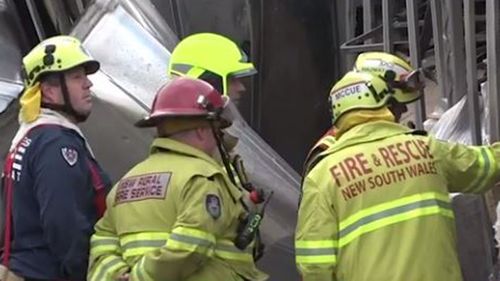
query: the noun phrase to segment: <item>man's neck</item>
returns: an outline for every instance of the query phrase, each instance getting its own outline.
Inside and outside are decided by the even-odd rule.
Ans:
[[[213,151],[208,149],[203,143],[197,139],[192,134],[192,132],[186,131],[169,136],[169,139],[170,138],[176,141],[186,144],[195,148],[201,151],[202,151],[211,157],[213,157]]]
[[[78,125],[78,123],[75,117],[62,111],[49,108],[43,108],[42,106],[42,109],[47,110],[49,110],[55,113],[56,113],[71,123]]]
[[[71,115],[64,112],[58,111],[56,111],[60,114],[67,119],[67,120],[76,125],[78,125],[78,123],[75,117]]]

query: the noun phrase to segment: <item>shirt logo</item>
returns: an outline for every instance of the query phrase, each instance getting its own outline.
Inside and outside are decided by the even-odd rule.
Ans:
[[[26,137],[24,137],[20,142],[16,149],[11,153],[10,152],[9,156],[12,161],[12,165],[11,178],[15,181],[20,181],[21,173],[22,173],[23,159],[25,153],[28,148],[32,142],[30,138]]]
[[[77,163],[78,159],[78,153],[75,149],[66,147],[62,147],[61,150],[62,155],[64,159],[68,164],[68,165],[72,167]]]
[[[221,215],[221,205],[219,197],[216,195],[210,194],[206,196],[205,205],[206,203],[206,209],[207,211],[213,219],[218,219]]]
[[[115,198],[115,205],[128,202],[152,199],[158,199],[162,200],[165,198],[171,175],[171,173],[154,173],[125,178],[118,183]]]

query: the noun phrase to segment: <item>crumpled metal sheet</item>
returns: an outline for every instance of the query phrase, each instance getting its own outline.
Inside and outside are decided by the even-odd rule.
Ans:
[[[80,38],[93,57],[101,62],[101,72],[106,76],[116,85],[121,88],[126,95],[132,98],[146,110],[152,103],[154,95],[159,87],[167,81],[166,70],[170,56],[170,52],[154,37],[120,4],[112,5],[107,4],[106,9],[100,10],[101,16],[97,21],[94,14],[89,14],[93,17],[84,16],[72,34]],[[102,0],[93,5],[102,5]],[[84,30],[81,26],[90,28]],[[108,99],[104,95],[102,99]]]
[[[13,101],[19,96],[22,91],[23,87],[23,84],[19,81],[2,81],[2,77],[0,77],[0,114],[2,114]],[[1,48],[0,52],[2,52]]]

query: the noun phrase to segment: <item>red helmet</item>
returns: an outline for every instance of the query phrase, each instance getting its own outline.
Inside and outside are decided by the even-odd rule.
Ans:
[[[211,113],[219,114],[226,105],[226,99],[212,86],[208,83],[202,80],[185,77],[178,77],[168,82],[160,88],[155,97],[150,114],[143,119],[137,122],[135,126],[142,127],[151,127],[156,126],[159,120],[179,118],[181,117],[188,118],[208,118]]]

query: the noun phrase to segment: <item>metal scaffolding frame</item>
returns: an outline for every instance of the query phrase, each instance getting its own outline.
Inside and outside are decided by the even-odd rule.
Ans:
[[[498,110],[500,109],[500,71],[499,67],[500,63],[500,36],[498,35],[500,31],[500,2],[497,0],[486,0],[486,21],[487,55],[487,83],[489,102],[489,124],[490,142],[499,141],[500,139],[500,115]],[[496,205],[500,198],[500,192],[497,187],[487,194],[486,201],[488,209],[491,219],[494,219],[496,214]]]
[[[439,90],[442,96],[449,96],[450,90],[448,79],[446,72],[446,66],[444,58],[445,56],[443,33],[442,9],[441,5],[442,1],[440,0],[430,0],[432,20],[433,37],[435,60],[435,67]]]
[[[486,0],[486,22],[487,44],[487,69],[490,117],[490,135],[491,141],[496,141],[500,140],[500,116],[498,110],[500,107],[500,54],[500,36],[498,35],[500,32],[500,2],[497,0]]]
[[[42,26],[43,26],[41,18],[36,6],[34,0],[26,0],[26,4],[28,8],[29,13],[33,22],[37,35],[39,40],[42,40],[46,38],[46,35],[44,30]]]
[[[490,116],[491,122],[490,133],[492,140],[500,140],[500,117],[496,109],[500,107],[500,84],[500,69],[497,69],[500,61],[500,57],[497,53],[500,48],[500,37],[496,35],[499,31],[499,4],[494,0],[483,0],[488,4],[486,16],[476,15],[474,5],[482,0],[427,0],[406,0],[406,23],[395,21],[394,1],[388,0],[363,0],[362,2],[356,1],[346,1],[346,21],[345,28],[347,40],[340,47],[341,51],[348,54],[356,54],[368,51],[386,51],[390,52],[396,49],[408,49],[411,63],[413,67],[421,67],[426,51],[419,48],[421,19],[418,14],[418,5],[425,1],[430,6],[432,25],[433,59],[440,95],[448,100],[448,108],[467,94],[469,98],[468,107],[472,129],[471,133],[475,144],[480,144],[480,123],[479,116],[475,113],[479,112],[476,44],[486,38],[476,33],[476,21],[486,21],[487,31],[486,37],[487,45],[488,84],[490,91]],[[363,34],[358,35],[354,34],[356,28],[355,11],[360,6],[363,10]],[[422,100],[417,106],[416,117],[416,122],[419,127],[425,119],[426,113],[425,104]],[[394,30],[407,27],[407,39],[396,38]],[[377,4],[382,8],[382,19],[377,22],[374,16]],[[443,23],[443,18],[449,19]],[[444,12],[447,16],[443,17]]]
[[[408,25],[408,37],[410,53],[410,59],[412,67],[416,69],[421,67],[422,58],[421,57],[421,52],[418,45],[419,38],[418,17],[417,4],[418,0],[406,0],[407,17]],[[425,97],[423,94],[423,89],[421,89],[421,98],[418,102],[416,108],[416,125],[418,129],[423,129],[423,123],[425,120],[426,113],[425,102]]]
[[[447,36],[444,38],[448,38],[450,51],[446,57],[449,63],[451,77],[452,89],[449,96],[447,96],[449,105],[452,105],[459,101],[466,93],[466,77],[464,65],[465,60],[464,45],[464,22],[462,4],[463,1],[451,0],[442,1],[447,8],[446,10],[448,14],[446,18],[449,20],[445,23],[445,30]]]
[[[364,18],[363,25],[363,29],[364,33],[366,33],[373,29],[374,21],[374,17],[372,16],[372,12],[374,9],[374,4],[372,0],[363,0],[363,20]],[[366,39],[365,44],[369,43],[373,43],[373,39]]]
[[[485,39],[475,33],[475,21],[484,20],[483,16],[475,14],[474,4],[479,1],[469,0],[458,1],[454,0],[427,0],[432,16],[433,46],[435,66],[435,71],[441,96],[448,100],[448,106],[453,105],[466,94],[470,96],[469,109],[474,143],[480,144],[480,122],[473,113],[479,112],[477,73],[477,64],[476,43]],[[395,2],[390,0],[362,0],[363,14],[363,34],[355,36],[355,9],[361,5],[356,1],[348,1],[346,8],[346,38],[350,38],[339,47],[344,53],[357,54],[362,52],[382,50],[391,52],[396,48],[408,48],[410,60],[413,67],[421,67],[426,50],[421,50],[419,45],[421,20],[418,16],[418,4],[424,0],[406,0],[406,23],[394,22],[395,14],[393,8]],[[497,54],[500,45],[498,36],[499,28],[498,4],[493,0],[486,0],[489,5],[486,9],[488,58],[488,83],[491,93],[497,93],[500,86],[498,82],[500,73],[497,69],[500,58]],[[491,118],[492,125],[490,123],[492,140],[500,140],[500,118]],[[491,116],[499,116],[500,100],[496,95],[491,95],[490,110]],[[425,104],[422,100],[418,106],[416,113],[416,121],[419,125],[425,120],[426,112]],[[394,31],[396,26],[400,27],[406,26],[408,35],[405,41],[395,37]],[[380,3],[382,8],[382,23],[377,25],[374,19],[375,5]],[[446,5],[447,22],[443,22],[443,4]],[[450,56],[446,54],[445,46],[449,46]],[[376,38],[382,37],[382,42],[376,42]]]
[[[392,0],[382,0],[382,14],[383,36],[383,47],[384,51],[389,52],[393,52],[394,48],[393,43],[393,24],[392,26],[393,10],[394,12],[393,6],[394,4]]]
[[[468,112],[469,116],[474,116],[478,112],[479,106],[478,84],[477,77],[476,45],[475,34],[476,25],[475,20],[475,0],[464,0],[464,18],[465,36],[466,66],[467,101],[468,105]],[[479,118],[470,118],[471,131],[473,144],[478,145],[482,143],[481,132],[481,126]]]
[[[409,47],[410,51],[410,60],[413,67],[417,68],[421,66],[421,55],[418,47],[420,19],[418,18],[417,11],[418,0],[407,0],[407,24],[400,23],[396,26],[393,20],[395,15],[394,6],[395,1],[389,0],[381,0],[382,14],[382,23],[374,27],[375,0],[363,0],[363,34],[354,37],[354,32],[356,23],[354,19],[348,17],[346,20],[346,38],[352,38],[341,45],[340,49],[345,52],[350,53],[356,53],[381,50],[388,52],[393,52],[396,47]],[[425,100],[423,99],[416,104],[416,126],[422,130],[426,114],[425,104]],[[394,31],[397,28],[403,28],[406,27],[409,35],[408,40],[395,40]],[[346,14],[352,16],[355,9],[359,6],[353,1],[348,1]],[[382,42],[374,42],[375,38],[380,37],[381,34]]]

